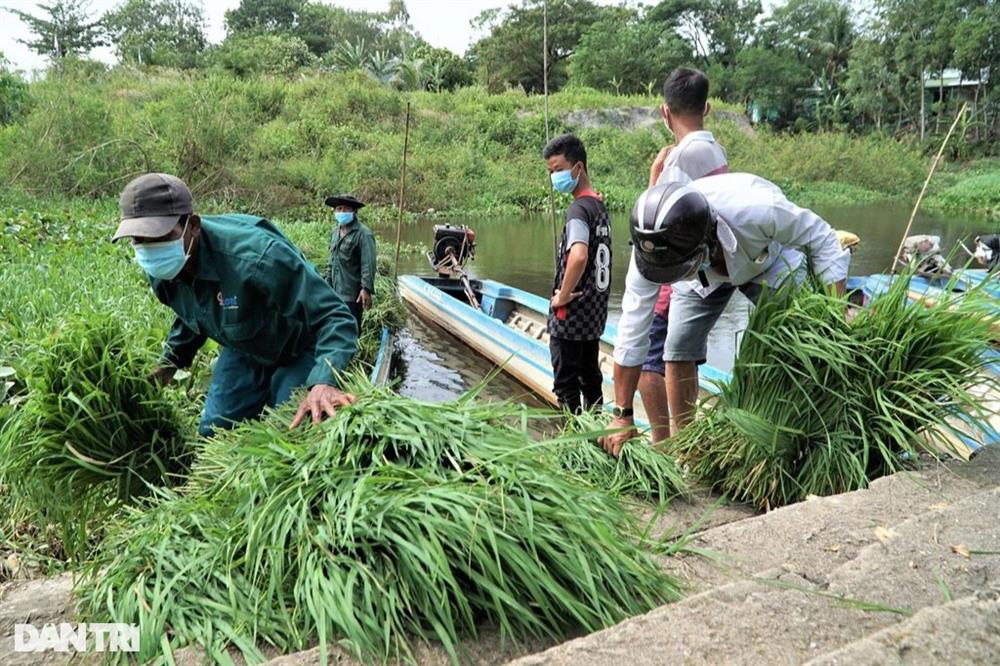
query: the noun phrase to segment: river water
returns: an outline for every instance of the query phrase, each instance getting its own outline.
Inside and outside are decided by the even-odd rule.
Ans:
[[[553,281],[553,232],[549,217],[540,213],[511,217],[474,217],[449,219],[450,224],[467,224],[475,230],[477,242],[476,259],[467,267],[474,278],[495,280],[538,294],[550,294]],[[409,366],[401,390],[406,394],[430,400],[447,400],[476,385],[493,367],[446,333],[411,317],[409,329],[404,337],[403,354]],[[861,237],[861,244],[852,261],[851,275],[887,272],[909,217],[911,204],[890,202],[855,206],[817,206],[812,209],[836,228],[851,231]],[[724,370],[731,368],[740,332],[745,326],[750,303],[738,293],[710,336],[708,362]],[[987,231],[997,230],[984,219],[920,213],[911,232],[939,235],[946,254],[962,239],[971,247],[970,238]],[[613,275],[609,319],[618,319],[629,253],[628,213],[613,214]],[[434,226],[442,221],[426,220],[405,225],[402,234],[403,243],[430,246]],[[433,275],[425,256],[411,255],[400,258],[400,274]],[[485,395],[490,398],[524,394],[524,388],[502,376],[492,383]],[[395,229],[375,228],[381,243],[395,243]],[[966,256],[959,250],[954,262],[961,263]],[[556,223],[561,228],[561,214]]]

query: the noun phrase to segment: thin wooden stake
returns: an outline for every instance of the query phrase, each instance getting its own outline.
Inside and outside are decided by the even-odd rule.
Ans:
[[[549,118],[548,95],[548,55],[547,0],[543,5],[543,84],[544,106],[544,116],[546,136],[546,145],[551,140]],[[555,205],[554,194],[550,178],[548,178],[548,197],[550,224],[552,232],[552,238],[554,257],[557,273],[559,256],[555,214]]]
[[[952,124],[933,161],[920,193],[912,211],[893,260],[892,266],[890,270],[890,274],[896,274],[898,266],[898,260],[901,255],[906,239],[909,235],[919,207],[924,197],[930,182],[945,149],[957,125],[967,110],[968,103],[964,103]]]
[[[393,274],[394,281],[398,275],[398,264],[400,252],[401,240],[401,232],[403,220],[405,204],[405,189],[407,162],[408,146],[408,138],[410,119],[410,103],[408,100],[406,110],[404,133],[404,144],[402,158],[402,164],[400,180],[398,208],[398,215],[396,241]]]

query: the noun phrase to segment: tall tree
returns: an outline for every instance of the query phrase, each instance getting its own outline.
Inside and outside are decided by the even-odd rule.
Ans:
[[[857,31],[851,16],[851,7],[843,0],[790,0],[784,4],[777,6],[761,24],[757,34],[757,45],[769,48],[789,48],[812,72],[815,77],[834,89],[838,88],[838,80],[846,68]]]
[[[649,18],[677,26],[681,33],[694,47],[704,66],[718,65],[724,68],[734,67],[738,53],[750,43],[754,34],[756,21],[762,12],[761,0],[664,0],[650,10]]]
[[[56,0],[49,4],[39,4],[42,15],[36,16],[22,10],[7,9],[25,23],[32,34],[32,38],[27,40],[18,40],[40,55],[46,56],[58,61],[70,55],[86,55],[93,49],[106,43],[103,36],[103,27],[100,20],[91,20],[90,15],[89,0]]]
[[[943,73],[946,68],[955,67],[954,38],[955,28],[961,20],[961,5],[968,4],[968,0],[880,0],[881,12],[881,38],[894,46],[894,58],[900,71],[910,74],[911,94],[919,100],[925,99],[924,76]],[[940,80],[938,97],[943,97],[943,77],[937,76]],[[919,115],[921,126],[927,114],[922,110]]]
[[[861,37],[855,44],[844,80],[843,87],[854,110],[864,122],[873,124],[880,131],[896,118],[898,127],[900,118],[908,117],[913,101],[907,93],[906,81],[908,76],[900,74],[893,59],[892,48],[877,38]]]
[[[740,102],[746,105],[757,104],[764,119],[780,127],[789,123],[802,111],[803,92],[813,84],[814,76],[808,65],[786,46],[767,47],[763,46],[752,46],[739,52],[729,80],[731,89],[730,99],[734,101],[737,94]]]
[[[522,0],[521,5],[513,5],[504,10],[486,10],[472,21],[473,28],[489,33],[472,46],[470,54],[484,84],[493,90],[502,89],[505,85],[520,86],[531,92],[540,92],[543,88],[543,0]],[[598,21],[616,16],[628,16],[629,10],[616,7],[602,7],[589,0],[549,0],[548,5],[548,40],[549,90],[559,89],[567,80],[567,62],[576,49],[587,30]]]
[[[672,69],[691,60],[693,56],[690,46],[680,38],[671,25],[645,18],[637,12],[625,20],[618,17],[602,20],[592,25],[583,36],[569,63],[570,81],[599,89],[631,93],[642,92],[661,84]]]
[[[973,110],[977,117],[974,126],[977,141],[983,138],[980,128],[984,126],[989,130],[987,136],[991,135],[990,107],[995,105],[1000,112],[1000,6],[996,0],[972,0],[960,8],[961,20],[955,27],[953,41],[955,66],[961,69],[963,77],[977,82],[973,100]]]
[[[186,68],[196,66],[199,54],[206,48],[205,26],[206,22],[202,7],[189,0],[127,0],[122,5],[108,13],[104,20],[112,43],[120,61],[140,64],[172,66]]]
[[[229,34],[236,33],[273,32],[277,31],[291,32],[298,26],[301,15],[307,4],[307,0],[242,0],[237,8],[225,11],[225,22]]]
[[[317,1],[303,0],[242,0],[237,8],[226,12],[226,25],[230,35],[281,34],[297,38],[306,43],[313,55],[322,56],[330,52],[338,53],[347,45],[363,42],[371,49],[385,51],[395,57],[401,56],[418,41],[410,25],[405,3],[395,0],[386,12],[375,12],[351,10]]]

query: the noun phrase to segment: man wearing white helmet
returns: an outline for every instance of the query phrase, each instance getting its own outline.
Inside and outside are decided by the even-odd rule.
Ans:
[[[737,288],[755,301],[763,284],[774,286],[790,276],[802,276],[807,256],[816,275],[843,294],[851,253],[842,248],[835,231],[820,216],[789,201],[775,184],[749,173],[723,174],[690,182],[682,173],[674,173],[668,182],[654,186],[643,193],[633,209],[630,229],[633,245],[614,354],[615,416],[611,428],[623,431],[602,439],[603,446],[615,456],[631,434],[633,398],[648,347],[648,334],[660,285],[697,278],[703,286],[716,286],[707,296],[673,293],[664,353],[668,399],[671,413],[671,431],[675,433],[691,419],[698,392],[697,365],[706,359],[708,334]]]

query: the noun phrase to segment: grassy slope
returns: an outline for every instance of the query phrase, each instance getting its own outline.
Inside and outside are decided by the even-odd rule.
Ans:
[[[391,205],[397,195],[406,102],[412,105],[407,205],[412,210],[496,212],[543,208],[546,200],[545,171],[539,154],[545,135],[542,98],[515,92],[492,96],[475,87],[448,93],[402,93],[377,85],[365,76],[313,73],[291,80],[272,78],[242,80],[219,74],[184,74],[168,71],[142,75],[122,70],[87,79],[54,76],[32,85],[30,108],[17,124],[0,129],[0,177],[39,197],[115,197],[129,177],[150,169],[180,174],[202,200],[270,214],[283,210],[313,208],[326,192],[351,190],[378,204]],[[926,161],[914,144],[876,137],[853,138],[843,134],[777,135],[767,132],[750,133],[718,114],[708,122],[728,150],[733,170],[752,171],[775,181],[803,204],[914,195],[925,173]],[[614,208],[627,209],[644,186],[649,162],[669,135],[661,125],[632,132],[609,126],[578,130],[588,145],[593,180]],[[658,99],[641,96],[616,96],[587,89],[560,91],[549,100],[554,132],[578,129],[565,123],[568,111],[656,106]]]

